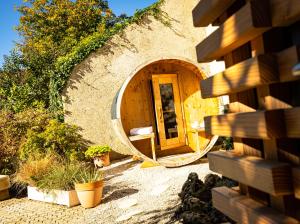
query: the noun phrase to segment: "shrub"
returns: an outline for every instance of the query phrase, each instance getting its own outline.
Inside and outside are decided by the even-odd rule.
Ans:
[[[56,153],[66,159],[71,160],[79,160],[84,159],[84,151],[86,148],[86,143],[78,132],[79,132],[79,128],[74,125],[70,125],[65,123],[62,123],[54,119],[51,119],[43,131],[31,129],[27,131],[26,140],[21,146],[20,151],[20,159],[24,160],[28,159],[30,155],[38,154],[43,153]]]
[[[100,156],[111,151],[111,148],[108,146],[90,146],[86,152],[85,153],[86,158],[93,158],[99,156]]]
[[[76,180],[80,177],[80,173],[84,170],[86,169],[84,165],[77,162],[73,163],[71,163],[67,162],[67,163],[56,164],[52,166],[50,172],[37,181],[37,187],[40,189],[49,190],[53,189],[62,190],[66,190],[66,191],[75,189],[74,186]]]
[[[20,165],[16,174],[14,178],[14,182],[21,186],[28,185],[36,187],[38,186],[38,182],[42,179],[51,171],[52,167],[53,166],[58,164],[58,162],[57,157],[56,157],[52,155],[47,155],[46,157],[42,158],[29,159],[24,163],[20,164]]]
[[[29,185],[46,191],[54,189],[59,190],[70,190],[74,189],[74,185],[75,181],[82,178],[82,174],[86,173],[89,168],[83,164],[78,162],[69,162],[58,156],[50,154],[44,158],[34,159],[31,158],[22,164],[20,166],[14,180],[19,186]]]
[[[41,107],[31,108],[19,113],[14,114],[14,113],[6,111],[0,111],[0,174],[11,174],[15,172],[18,162],[18,153],[20,146],[26,139],[26,134],[28,130],[42,131],[49,122],[51,115],[46,110]]]

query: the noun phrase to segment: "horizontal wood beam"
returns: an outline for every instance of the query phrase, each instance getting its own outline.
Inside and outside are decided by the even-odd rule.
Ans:
[[[287,82],[297,80],[299,80],[299,76],[294,76],[293,73],[293,68],[300,60],[300,46],[293,46],[278,53],[277,52],[277,56],[278,68],[280,76],[280,81],[283,82]]]
[[[10,188],[10,181],[9,176],[5,175],[0,175],[0,191],[5,190]]]
[[[264,160],[264,159],[257,157],[250,156],[246,156],[236,153],[228,151],[219,151],[215,152],[208,153],[209,166],[210,170],[221,174],[227,177],[254,188],[275,196],[284,195],[288,195],[293,194],[292,180],[291,175],[291,170],[289,164],[275,161]]]
[[[270,8],[272,16],[272,26],[286,26],[291,24],[295,22],[300,19],[300,5],[298,0],[270,0]]]
[[[236,113],[221,115],[205,117],[204,119],[205,123],[205,129],[206,133],[210,135],[229,136],[243,138],[266,139],[278,138],[285,137],[286,135],[285,131],[284,114],[282,110],[275,110],[271,111],[262,111],[243,113]]]
[[[201,81],[201,93],[203,98],[210,98],[234,93],[246,90],[261,85],[270,84],[279,81],[279,76],[278,74],[276,57],[269,55],[259,55],[258,57],[252,58],[241,62],[230,67],[224,71],[206,79]]]
[[[297,108],[288,109],[284,110],[285,121],[286,125],[286,133],[287,137],[292,138],[300,138],[300,107],[295,107]]]
[[[238,113],[242,111],[245,112],[254,112],[257,110],[249,106],[239,102],[232,102],[234,103],[229,103],[227,107],[228,109],[228,113]]]
[[[203,27],[207,26],[217,19],[221,14],[225,12],[235,0],[201,0],[192,11],[193,17],[193,22],[195,27]]]
[[[7,189],[5,190],[1,190],[0,193],[0,201],[8,199],[10,197],[9,192],[9,190]]]
[[[300,199],[300,167],[297,167],[293,168],[293,181],[294,185],[295,197],[298,199]]]
[[[241,46],[251,40],[260,35],[264,32],[271,28],[271,20],[269,10],[269,4],[267,0],[253,0],[249,2],[236,13],[227,19],[218,29],[205,39],[196,47],[197,53],[197,57],[199,62],[208,62],[220,58],[235,49]]]
[[[226,187],[221,187],[212,189],[212,195],[213,205],[220,211],[238,223],[249,224],[255,223],[268,224],[298,224],[299,222],[295,219],[291,217],[286,216],[275,210],[246,196],[242,195],[235,191]]]

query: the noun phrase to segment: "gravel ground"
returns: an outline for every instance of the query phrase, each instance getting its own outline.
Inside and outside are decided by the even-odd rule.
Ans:
[[[0,223],[96,223],[100,224],[129,223],[137,224],[142,223],[156,224],[157,223],[168,223],[176,208],[180,201],[178,195],[184,182],[190,172],[196,172],[202,180],[209,172],[208,163],[204,160],[196,164],[178,168],[172,168],[157,167],[142,169],[140,167],[140,163],[127,161],[116,162],[112,167],[107,168],[105,172],[106,176],[103,200],[98,207],[90,209],[85,209],[80,206],[71,208],[39,202],[29,200],[25,198],[19,199],[12,199],[0,202]]]

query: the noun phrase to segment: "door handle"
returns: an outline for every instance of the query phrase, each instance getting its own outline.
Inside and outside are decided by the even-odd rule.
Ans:
[[[162,120],[163,116],[162,108],[159,108],[160,112],[160,120]]]

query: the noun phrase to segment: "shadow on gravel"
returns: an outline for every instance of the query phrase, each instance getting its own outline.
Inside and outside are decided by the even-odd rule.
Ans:
[[[162,223],[169,224],[173,224],[174,222],[175,221],[171,218],[174,214],[176,209],[176,205],[174,203],[174,206],[166,208],[167,209],[162,210],[158,210],[158,209],[143,213],[143,217],[144,216],[148,217],[135,223],[137,224],[156,224],[160,222],[165,221]]]
[[[107,203],[111,201],[117,200],[122,198],[128,196],[138,193],[138,190],[134,188],[126,187],[122,186],[116,189],[114,189],[115,187],[110,186],[106,186],[104,190],[104,194],[105,196],[102,201],[103,204]],[[108,192],[111,194],[107,195],[106,195]]]

